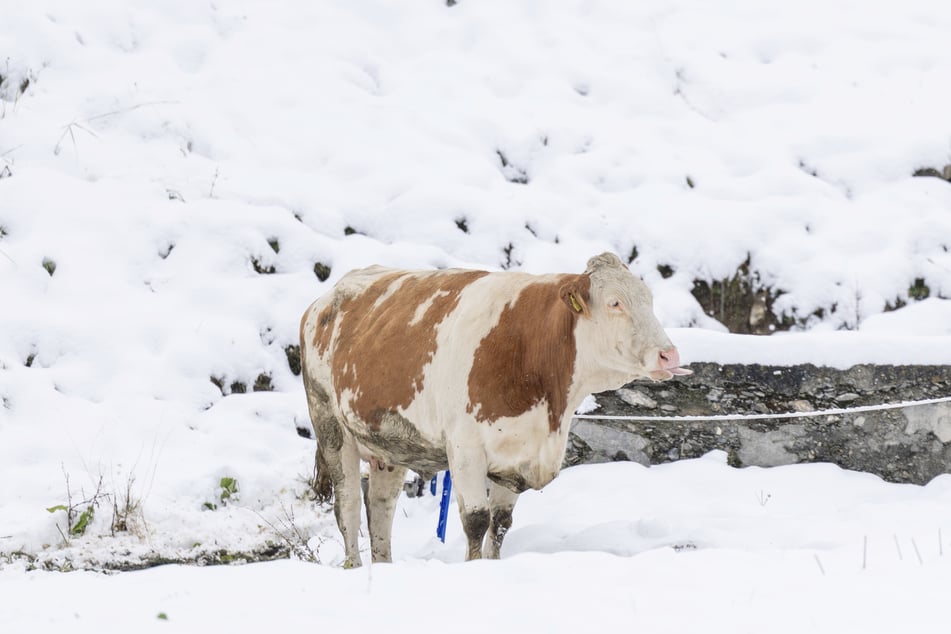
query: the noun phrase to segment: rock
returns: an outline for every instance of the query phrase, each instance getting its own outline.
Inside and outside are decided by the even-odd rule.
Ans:
[[[907,422],[905,429],[906,434],[914,434],[919,431],[931,432],[943,444],[951,443],[951,403],[938,403],[928,406],[911,407],[901,410]]]
[[[653,409],[657,408],[657,402],[642,391],[628,388],[623,388],[615,391],[619,399],[631,406],[647,409]]]
[[[854,401],[860,398],[859,394],[853,392],[850,392],[839,395],[834,399],[839,403],[849,403]]]
[[[619,454],[623,454],[625,459],[645,465],[650,465],[650,459],[643,450],[649,443],[639,435],[626,430],[617,428],[590,420],[578,420],[572,426],[571,434],[575,436],[590,450],[585,463],[596,463],[616,461]]]
[[[807,400],[803,399],[798,399],[789,402],[788,404],[792,411],[799,412],[810,412],[815,411],[815,407]]]
[[[793,439],[792,435],[779,430],[764,432],[760,432],[750,429],[740,428],[739,433],[741,444],[737,454],[743,464],[756,464],[760,466],[776,466],[796,463],[800,460],[797,455],[787,449],[786,444]]]
[[[732,467],[761,466],[814,461],[833,463],[843,468],[874,473],[890,481],[924,484],[936,476],[951,471],[951,403],[935,403],[889,410],[853,411],[792,418],[768,418],[769,413],[803,412],[840,408],[849,403],[896,403],[951,395],[951,366],[883,366],[863,365],[844,370],[806,365],[787,367],[693,363],[694,375],[662,383],[634,382],[618,390],[596,395],[602,412],[609,415],[640,416],[639,420],[576,420],[573,427],[564,464],[610,461],[621,457],[646,465],[700,457],[714,450],[725,452]],[[766,419],[650,421],[649,416],[677,412],[693,416],[746,413],[756,411],[766,415]]]

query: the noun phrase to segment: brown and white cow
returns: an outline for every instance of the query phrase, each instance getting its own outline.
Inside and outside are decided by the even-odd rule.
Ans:
[[[450,467],[468,546],[467,558],[497,558],[519,492],[542,488],[556,476],[563,461],[573,412],[587,394],[617,388],[636,378],[666,379],[691,372],[678,367],[680,357],[652,312],[652,297],[646,286],[612,253],[592,257],[583,274],[534,275],[517,272],[492,273],[474,270],[406,271],[375,266],[350,272],[304,313],[301,324],[301,348],[308,405],[317,439],[318,492],[334,496],[335,516],[345,544],[347,566],[361,565],[357,539],[361,518],[360,458],[371,462],[367,498],[372,561],[390,561],[392,520],[407,467],[425,476]]]

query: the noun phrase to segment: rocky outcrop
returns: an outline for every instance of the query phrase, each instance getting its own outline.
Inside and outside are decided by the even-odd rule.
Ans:
[[[844,468],[869,472],[895,482],[925,483],[937,475],[951,471],[951,401],[888,409],[866,410],[862,407],[951,396],[951,366],[884,366],[858,365],[845,371],[809,365],[787,367],[693,364],[694,376],[663,383],[633,383],[619,390],[595,395],[600,407],[591,416],[636,416],[636,420],[580,419],[574,420],[565,465],[628,459],[647,465],[694,457],[715,449],[726,451],[733,466],[772,466],[804,462],[832,462]],[[795,418],[782,418],[778,415],[791,412],[809,413],[830,410],[834,412]],[[757,415],[755,419],[729,420],[702,418],[723,415]],[[663,420],[656,417],[697,416],[692,420]]]

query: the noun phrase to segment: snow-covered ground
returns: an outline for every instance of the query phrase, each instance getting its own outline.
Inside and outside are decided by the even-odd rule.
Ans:
[[[436,499],[402,500],[396,523],[393,564],[379,564],[356,570],[291,561],[208,568],[172,566],[119,574],[24,572],[17,565],[0,570],[0,626],[7,632],[46,631],[247,631],[316,628],[327,631],[578,632],[616,631],[661,632],[943,632],[951,573],[951,477],[945,476],[924,487],[888,484],[871,475],[846,472],[829,465],[801,465],[770,469],[732,469],[725,464],[725,455],[714,453],[704,458],[649,468],[631,462],[569,468],[544,491],[523,494],[501,561],[458,563],[465,546],[457,516],[450,515],[448,544],[442,546],[432,536]]]
[[[939,0],[896,3],[655,0],[636,2],[484,0],[396,2],[8,0],[0,17],[0,540],[0,630],[101,631],[107,624],[195,631],[210,624],[287,625],[478,629],[501,624],[541,631],[582,631],[594,625],[657,631],[889,631],[897,627],[935,629],[951,572],[951,475],[923,487],[894,485],[824,465],[734,470],[717,455],[648,469],[632,464],[570,468],[545,491],[523,495],[501,561],[462,565],[459,521],[452,513],[447,545],[435,542],[435,498],[401,500],[392,565],[343,572],[332,516],[305,498],[313,454],[302,388],[286,359],[303,309],[348,270],[376,262],[407,267],[466,266],[573,272],[603,249],[620,253],[654,290],[656,311],[686,360],[847,366],[860,362],[951,363],[951,184],[910,174],[951,164],[951,16]],[[807,330],[760,337],[729,335],[691,296],[693,281],[729,278],[746,258],[764,284],[783,291],[775,305]],[[325,565],[295,561],[222,568],[169,567],[113,576],[37,571],[164,558],[198,560],[298,541],[298,531]],[[98,506],[83,535],[69,535],[65,505],[84,511],[98,490]],[[919,277],[931,296],[916,303],[907,293]],[[331,267],[326,282],[314,275],[316,263]],[[263,374],[273,391],[251,391]]]

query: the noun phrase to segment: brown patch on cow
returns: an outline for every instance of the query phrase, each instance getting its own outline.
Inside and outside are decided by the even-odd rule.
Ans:
[[[313,344],[319,356],[324,356],[332,338],[334,322],[337,312],[337,302],[335,301],[327,306],[319,313],[315,329],[315,335]]]
[[[533,283],[525,287],[516,299],[504,308],[496,325],[480,342],[468,380],[469,400],[467,411],[475,414],[477,420],[492,422],[502,417],[512,417],[524,414],[543,401],[547,403],[550,432],[558,432],[567,404],[568,391],[574,370],[576,351],[574,328],[577,319],[587,314],[590,297],[590,276],[582,275],[562,275],[558,281]],[[579,311],[571,300],[572,295],[583,308]]]
[[[340,324],[332,355],[331,367],[338,401],[344,391],[351,391],[350,407],[367,424],[371,431],[379,431],[386,415],[399,409],[406,409],[423,387],[424,369],[431,361],[437,349],[437,328],[458,303],[462,291],[470,284],[487,274],[484,270],[434,273],[391,273],[380,278],[363,292],[342,302],[337,318]],[[398,291],[387,294],[392,284],[400,284]]]

